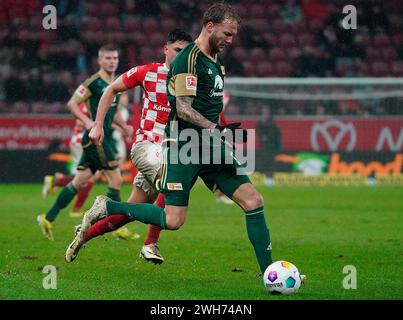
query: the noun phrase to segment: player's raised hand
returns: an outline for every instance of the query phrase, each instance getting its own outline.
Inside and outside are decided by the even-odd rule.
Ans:
[[[100,126],[94,125],[89,134],[89,137],[95,144],[100,145],[102,144],[104,136],[104,133],[103,126]]]

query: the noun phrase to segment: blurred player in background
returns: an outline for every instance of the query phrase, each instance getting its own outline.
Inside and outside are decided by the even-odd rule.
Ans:
[[[69,184],[77,173],[77,167],[81,158],[83,150],[81,143],[85,127],[81,120],[77,119],[69,145],[71,161],[67,164],[68,175],[57,171],[54,175],[49,175],[45,176],[42,191],[43,198],[46,198],[49,193],[55,193],[58,187],[64,187]],[[68,215],[73,218],[79,217],[82,218],[83,214],[81,210],[85,202],[88,197],[93,186],[100,178],[102,174],[102,171],[97,171],[87,183],[85,187],[77,193],[77,197],[72,210]],[[112,126],[114,130],[112,135],[116,142],[117,156],[119,162],[119,166],[122,167],[127,158],[127,154],[125,138],[121,128],[113,123]],[[112,232],[114,236],[121,239],[139,239],[140,234],[129,231],[127,228],[123,227]],[[128,105],[128,98],[127,94],[121,94],[118,111],[120,112],[123,120],[127,122],[130,116],[126,106]],[[81,111],[87,116],[89,116],[85,102],[79,105]]]
[[[168,120],[170,109],[166,92],[166,79],[171,63],[179,52],[192,40],[191,36],[182,30],[176,29],[169,33],[163,49],[165,57],[165,63],[153,63],[146,65],[134,67],[113,82],[104,93],[99,104],[98,113],[104,115],[107,111],[114,95],[140,85],[144,91],[140,127],[136,134],[136,138],[131,151],[132,162],[139,171],[133,182],[133,190],[128,200],[131,203],[153,203],[156,199],[156,205],[164,208],[165,204],[163,194],[159,195],[154,183],[159,176],[162,145],[165,127]],[[95,224],[87,231],[84,237],[84,241],[81,245],[95,237],[111,231],[133,220],[126,215],[114,215]],[[140,253],[140,257],[157,264],[164,261],[157,246],[157,242],[161,229],[155,225],[150,225],[146,239]],[[75,247],[77,251],[69,251],[66,255],[66,261],[71,262],[78,253],[79,248]],[[97,131],[97,123],[93,129]]]
[[[41,214],[37,216],[37,221],[45,237],[50,240],[54,240],[52,229],[52,224],[61,210],[65,208],[70,203],[77,193],[85,187],[90,179],[92,179],[98,170],[103,170],[107,178],[109,186],[107,192],[108,197],[112,198],[117,201],[120,201],[120,188],[122,183],[122,179],[116,154],[116,143],[112,136],[113,131],[112,122],[120,127],[126,136],[131,136],[133,128],[127,124],[122,118],[120,113],[116,112],[119,104],[120,94],[115,95],[111,102],[110,108],[103,126],[105,133],[105,139],[101,145],[95,145],[88,137],[89,131],[94,124],[94,120],[97,112],[99,101],[105,89],[114,79],[119,60],[118,51],[115,47],[108,45],[100,48],[98,54],[99,71],[86,80],[84,83],[79,86],[69,101],[68,106],[73,115],[83,123],[85,128],[81,143],[83,148],[83,152],[79,163],[77,167],[77,173],[71,182],[61,190],[55,202],[46,214]],[[81,102],[85,102],[90,116],[85,115],[80,108]]]
[[[77,167],[82,155],[83,150],[81,142],[85,128],[84,123],[77,118],[73,130],[73,134],[69,142],[70,160],[67,165],[68,174],[67,175],[57,171],[54,175],[48,175],[44,177],[42,192],[43,198],[46,198],[49,193],[55,193],[58,187],[64,187],[69,184],[77,173]],[[85,187],[77,193],[77,197],[72,210],[69,215],[72,217],[82,217],[81,209],[91,190],[95,182],[99,179],[101,172],[97,172],[87,183]],[[79,104],[81,112],[89,118],[89,115],[86,104],[84,102]]]

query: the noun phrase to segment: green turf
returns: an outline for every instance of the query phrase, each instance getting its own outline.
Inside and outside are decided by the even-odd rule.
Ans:
[[[73,226],[79,223],[79,219],[68,218],[68,208],[62,212],[54,225],[55,242],[50,242],[42,237],[35,219],[38,213],[47,209],[55,198],[41,199],[39,185],[0,185],[0,299],[255,299],[403,299],[403,246],[403,190],[398,188],[377,187],[279,188],[259,188],[266,200],[266,218],[270,226],[275,260],[288,260],[297,265],[302,273],[307,274],[307,281],[297,295],[286,297],[270,296],[265,291],[261,279],[257,279],[258,265],[247,237],[243,213],[236,207],[216,203],[214,197],[199,185],[194,188],[186,223],[179,231],[163,231],[160,241],[160,247],[167,262],[158,267],[137,258],[147,228],[136,221],[128,227],[142,234],[140,240],[127,241],[114,239],[110,234],[93,240],[81,252],[77,260],[68,265],[64,260],[65,249],[73,237]],[[57,290],[45,290],[42,285],[45,275],[42,270],[45,265],[57,266]],[[357,289],[347,290],[343,288],[343,268],[347,265],[354,265],[357,271]],[[105,191],[105,185],[95,186],[85,207],[90,206],[95,195]],[[125,184],[122,194],[123,199],[128,197],[130,186]]]

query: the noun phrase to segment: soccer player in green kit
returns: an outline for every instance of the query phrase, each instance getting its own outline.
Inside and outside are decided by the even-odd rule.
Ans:
[[[241,207],[245,213],[247,232],[254,249],[262,274],[272,261],[270,235],[265,221],[263,197],[256,191],[245,173],[239,173],[242,168],[233,156],[230,164],[211,164],[195,163],[185,164],[172,162],[170,155],[174,148],[180,149],[184,145],[173,137],[171,129],[177,127],[179,132],[186,129],[194,129],[202,140],[202,128],[213,136],[217,131],[234,133],[240,124],[217,125],[223,105],[223,96],[225,69],[223,63],[218,55],[227,45],[231,44],[240,24],[240,18],[237,12],[227,3],[218,3],[211,6],[204,14],[202,31],[196,41],[190,44],[181,51],[171,65],[167,80],[167,92],[171,107],[170,120],[166,128],[167,142],[164,149],[160,181],[156,184],[165,196],[166,205],[164,209],[148,204],[132,204],[116,202],[103,196],[98,196],[92,207],[84,216],[80,231],[71,245],[80,247],[84,232],[96,221],[112,214],[125,214],[143,223],[156,225],[163,229],[175,230],[180,228],[186,217],[190,190],[199,176],[211,190],[218,188]],[[89,135],[95,143],[101,143],[104,135],[102,131],[103,119],[97,116],[94,127]],[[218,137],[221,150],[225,151],[225,145]]]
[[[119,104],[120,95],[116,95],[110,109],[105,118],[103,125],[105,135],[105,139],[101,145],[94,144],[89,137],[89,130],[92,128],[97,111],[99,101],[105,89],[114,79],[114,74],[118,66],[119,59],[117,49],[109,44],[100,48],[98,54],[99,71],[82,83],[77,89],[67,104],[73,115],[84,123],[85,129],[82,140],[83,153],[77,168],[77,173],[71,182],[67,186],[62,189],[53,205],[46,214],[38,215],[37,221],[45,237],[50,240],[54,240],[52,229],[54,221],[61,210],[68,206],[79,190],[85,187],[87,183],[98,170],[102,170],[107,178],[109,184],[107,194],[110,199],[120,201],[120,191],[122,179],[116,154],[117,150],[115,145],[116,143],[112,136],[113,131],[112,126],[112,122],[121,128],[126,135],[131,136],[133,128],[126,124],[125,120],[120,116],[120,112],[116,112]],[[86,102],[90,118],[79,109],[79,103]]]

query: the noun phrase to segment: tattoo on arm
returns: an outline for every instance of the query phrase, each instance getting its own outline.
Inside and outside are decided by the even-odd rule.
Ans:
[[[179,118],[202,128],[214,128],[216,124],[212,122],[207,119],[192,107],[192,103],[194,98],[190,96],[181,96],[176,98],[176,102],[177,114]]]

